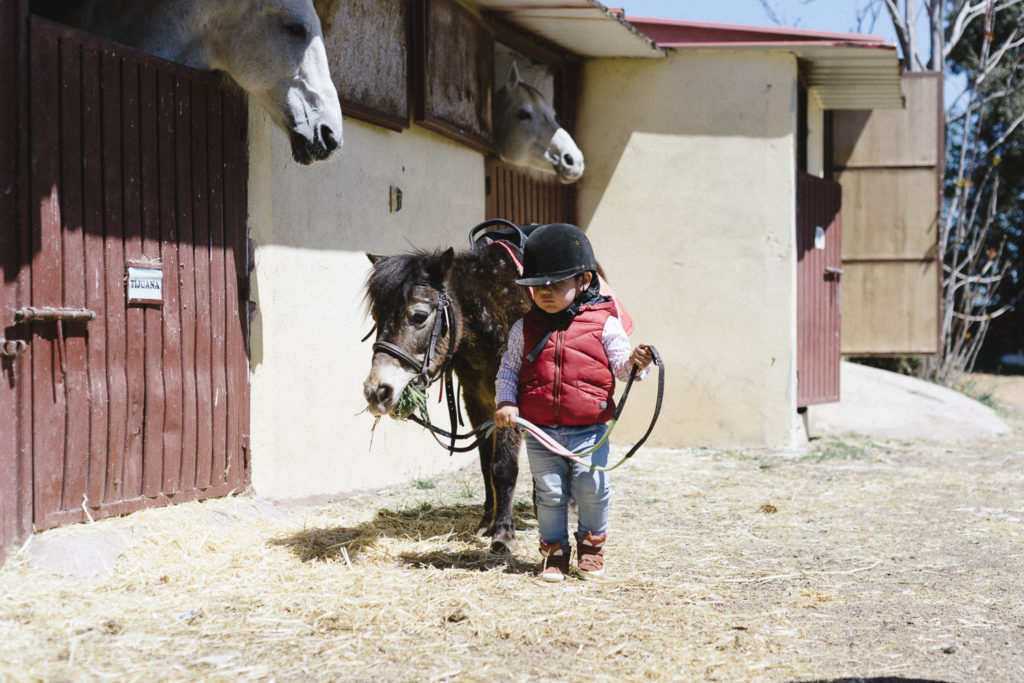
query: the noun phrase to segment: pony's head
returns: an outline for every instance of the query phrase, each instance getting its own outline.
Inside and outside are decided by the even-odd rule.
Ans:
[[[454,260],[454,250],[450,248],[444,251],[431,253],[421,252],[392,256],[367,255],[373,266],[366,283],[366,301],[377,330],[370,372],[364,383],[364,394],[370,414],[383,415],[391,413],[407,384],[415,380],[426,382],[440,373],[449,350],[455,342],[451,336],[456,333],[453,314],[442,306],[445,295],[442,289]]]
[[[557,122],[554,110],[537,89],[521,81],[518,69],[513,62],[504,86],[495,94],[493,111],[494,131],[496,151],[501,159],[516,165],[526,166],[557,175],[562,183],[577,182],[584,172],[584,162],[582,153],[572,138]]]
[[[328,158],[342,143],[342,115],[338,95],[330,74],[320,22],[311,0],[257,0],[252,2],[220,3],[224,10],[216,13],[206,27],[210,44],[207,68],[225,71],[253,98],[263,106],[277,125],[289,135],[294,159],[303,165]]]

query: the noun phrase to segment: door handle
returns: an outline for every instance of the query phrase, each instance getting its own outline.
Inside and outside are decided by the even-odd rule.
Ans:
[[[14,310],[14,320],[15,324],[39,321],[78,322],[87,322],[96,318],[96,313],[88,309],[48,307],[24,307]]]

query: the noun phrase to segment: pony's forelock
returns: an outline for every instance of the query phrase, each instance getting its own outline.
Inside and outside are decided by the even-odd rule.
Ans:
[[[380,321],[388,310],[403,310],[411,297],[415,286],[428,278],[424,263],[433,255],[425,250],[387,257],[376,261],[367,278],[365,301],[376,320]]]

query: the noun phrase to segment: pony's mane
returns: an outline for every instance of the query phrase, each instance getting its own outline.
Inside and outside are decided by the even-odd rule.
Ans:
[[[376,320],[383,320],[386,310],[402,310],[410,298],[416,285],[428,280],[428,274],[425,268],[426,261],[438,252],[418,251],[387,257],[376,262],[367,277],[365,301]]]

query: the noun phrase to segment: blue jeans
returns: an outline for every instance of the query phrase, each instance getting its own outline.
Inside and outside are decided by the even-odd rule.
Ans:
[[[578,531],[581,535],[589,531],[595,534],[602,534],[607,532],[610,491],[606,472],[591,469],[584,464],[578,464],[562,456],[552,453],[527,433],[526,448],[534,483],[536,510],[540,539],[546,543],[562,542],[565,549],[570,548],[568,533],[568,502],[574,497],[578,505]],[[605,424],[575,427],[540,427],[546,433],[572,452],[577,453],[590,449],[602,438],[607,428]],[[606,442],[600,449],[584,459],[584,462],[607,467],[610,445]]]

